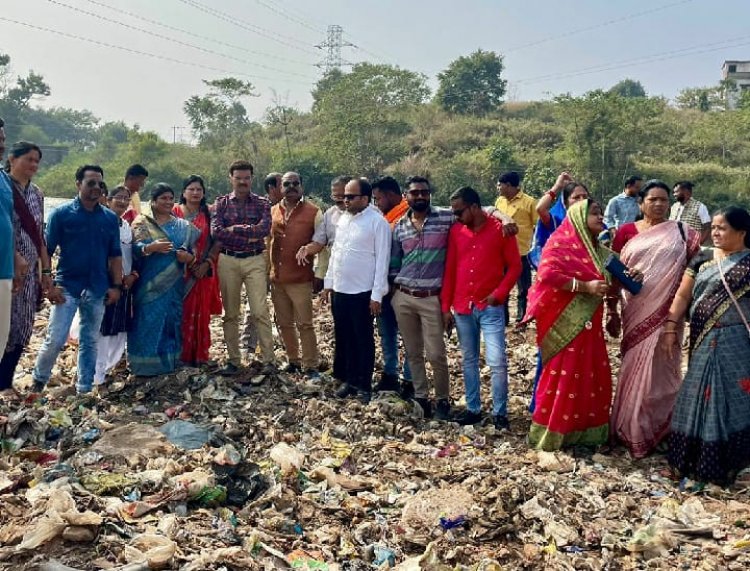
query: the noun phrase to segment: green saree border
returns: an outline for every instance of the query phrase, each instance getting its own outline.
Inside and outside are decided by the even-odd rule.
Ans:
[[[529,432],[528,440],[531,447],[538,450],[549,451],[555,451],[567,446],[581,445],[588,446],[598,446],[606,443],[609,437],[609,425],[608,423],[581,431],[576,431],[564,434],[552,431],[545,426],[532,422]]]
[[[558,317],[553,325],[545,335],[540,346],[542,359],[544,365],[553,357],[568,345],[589,323],[603,300],[596,296],[588,294],[577,294],[570,302]]]

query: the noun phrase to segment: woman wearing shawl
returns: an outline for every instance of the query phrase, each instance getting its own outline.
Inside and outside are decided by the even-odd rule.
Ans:
[[[724,485],[732,482],[739,472],[750,465],[750,214],[742,208],[730,207],[716,213],[712,219],[711,234],[714,248],[705,250],[690,261],[670,310],[666,326],[661,336],[662,349],[668,357],[680,352],[679,336],[686,311],[690,308],[690,357],[686,376],[680,388],[672,417],[668,459],[670,464],[680,475]]]
[[[637,271],[643,275],[642,289],[636,296],[626,291],[622,294],[622,321],[623,337],[621,345],[622,360],[612,414],[611,431],[613,438],[622,441],[628,448],[632,457],[641,458],[652,452],[668,433],[672,411],[681,381],[679,352],[667,359],[658,349],[660,336],[665,326],[669,310],[688,262],[700,249],[700,235],[686,225],[669,220],[670,188],[662,181],[652,180],[647,182],[640,191],[642,220],[622,225],[617,231],[612,248],[621,255],[621,260],[631,271]],[[608,297],[607,330],[614,337],[619,336],[620,318],[616,309],[618,296]]]
[[[182,320],[185,268],[196,260],[191,252],[200,232],[187,221],[173,216],[174,194],[170,186],[161,182],[151,189],[151,206],[153,217],[142,214],[137,216],[132,225],[134,257],[139,261],[140,278],[134,291],[134,320],[132,328],[128,335],[128,360],[132,373],[138,376],[151,376],[174,372],[182,349],[181,324]]]
[[[590,200],[576,202],[568,211],[568,216],[545,246],[535,283],[531,289],[526,320],[535,319],[537,323],[537,343],[540,348],[543,368],[535,395],[536,403],[529,435],[530,444],[537,449],[552,450],[576,444],[593,446],[605,443],[607,439],[611,390],[611,372],[603,332],[603,298],[609,289],[609,275],[603,267],[606,250],[596,240],[603,227],[603,211],[599,204]]]
[[[181,362],[193,366],[208,364],[211,339],[209,327],[211,316],[221,314],[222,309],[216,268],[217,244],[212,244],[210,233],[210,213],[206,202],[204,181],[199,175],[192,175],[184,181],[179,203],[174,207],[173,214],[178,218],[185,219],[194,225],[200,233],[194,248],[196,261],[185,279],[186,294],[183,305],[182,332],[182,345]]]

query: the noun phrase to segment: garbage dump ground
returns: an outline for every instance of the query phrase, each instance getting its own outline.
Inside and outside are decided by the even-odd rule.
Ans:
[[[633,462],[623,448],[546,453],[529,450],[525,442],[534,363],[533,330],[509,332],[511,431],[499,433],[488,423],[469,428],[423,419],[419,407],[389,392],[366,405],[333,398],[334,384],[326,375],[319,385],[285,374],[266,379],[253,371],[231,378],[192,368],[167,377],[134,380],[119,370],[105,398],[73,396],[75,346],[66,347],[50,389],[43,397],[0,400],[0,569],[145,571],[150,569],[215,570],[414,570],[589,569],[750,569],[750,489],[739,484],[727,489],[671,478],[662,454]],[[330,314],[321,309],[317,322],[321,352],[330,363],[333,357]],[[30,372],[47,318],[43,311],[17,386],[30,386]],[[454,399],[461,397],[460,355],[454,338],[449,347]],[[215,320],[213,358],[221,359],[220,326]],[[483,400],[489,410],[488,377],[484,370]],[[610,347],[616,372],[617,348]]]

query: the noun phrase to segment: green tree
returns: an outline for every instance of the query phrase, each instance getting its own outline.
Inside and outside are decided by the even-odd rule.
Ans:
[[[445,71],[438,74],[439,86],[436,95],[436,102],[445,110],[460,114],[483,115],[498,110],[503,102],[503,98],[506,92],[507,81],[502,78],[504,67],[502,56],[494,52],[479,49],[468,56],[463,56],[452,62]]]
[[[240,136],[246,131],[250,124],[246,109],[242,101],[245,97],[258,97],[251,83],[231,77],[202,82],[211,89],[206,96],[200,96],[194,95],[186,101],[183,108],[191,125],[192,130],[202,144],[221,144],[226,141],[235,139]]]
[[[646,93],[644,87],[639,81],[627,78],[619,82],[609,89],[609,93],[615,94],[624,97],[646,97]]]

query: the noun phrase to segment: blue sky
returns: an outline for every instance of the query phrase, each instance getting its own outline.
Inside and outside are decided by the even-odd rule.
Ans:
[[[16,74],[25,74],[30,68],[45,76],[54,94],[42,104],[88,109],[106,120],[122,119],[172,138],[172,127],[188,125],[181,109],[185,98],[205,92],[201,80],[233,75],[253,81],[260,96],[247,102],[252,117],[259,120],[274,98],[306,110],[310,104],[309,90],[321,71],[313,65],[323,59],[323,52],[313,46],[323,41],[327,24],[343,26],[345,40],[358,46],[343,48],[344,60],[386,62],[426,74],[434,88],[436,74],[456,58],[479,48],[500,52],[505,59],[510,98],[521,100],[543,99],[559,93],[580,94],[599,87],[607,88],[627,76],[641,81],[648,93],[674,97],[682,88],[716,84],[724,59],[750,59],[750,0],[545,0],[381,1],[224,0],[27,0],[19,2],[4,1],[0,17],[0,51],[10,54]],[[101,42],[133,51],[105,47]],[[176,43],[152,34],[171,37]]]

